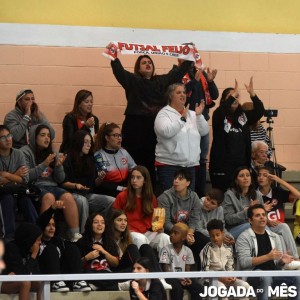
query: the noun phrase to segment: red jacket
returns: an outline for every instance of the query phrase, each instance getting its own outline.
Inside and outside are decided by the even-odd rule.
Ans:
[[[114,208],[123,210],[127,214],[128,224],[130,231],[135,232],[144,233],[150,230],[152,226],[152,214],[148,215],[150,216],[145,216],[142,210],[142,199],[139,197],[136,198],[136,207],[134,211],[127,211],[125,210],[127,194],[126,190],[119,193],[113,205]],[[154,195],[153,200],[153,207],[155,208],[158,206],[156,197]]]

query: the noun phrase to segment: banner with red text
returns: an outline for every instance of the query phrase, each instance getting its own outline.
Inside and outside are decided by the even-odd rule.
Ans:
[[[163,45],[145,44],[135,43],[115,42],[111,42],[102,54],[109,59],[113,60],[117,57],[118,51],[122,54],[152,55],[156,55],[173,57],[178,59],[182,59],[192,61],[194,61],[198,68],[202,68],[204,67],[202,62],[201,57],[197,49],[193,43],[187,43],[180,45]]]

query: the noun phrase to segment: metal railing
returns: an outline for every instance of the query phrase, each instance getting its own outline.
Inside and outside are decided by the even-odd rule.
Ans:
[[[1,275],[0,281],[5,282],[28,281],[40,281],[43,283],[42,300],[50,300],[50,283],[54,281],[76,281],[83,280],[87,281],[96,280],[123,280],[140,279],[144,278],[148,279],[161,278],[210,278],[210,286],[214,286],[217,287],[217,277],[239,277],[243,278],[248,277],[288,277],[292,276],[296,277],[300,277],[300,271],[298,270],[290,271],[292,270],[279,270],[275,271],[209,271],[205,272],[201,271],[185,272],[163,272],[141,273],[97,273],[88,274],[90,273],[78,274],[66,274],[44,275]],[[208,297],[211,299],[216,299],[219,297]],[[300,287],[297,287],[297,292]]]

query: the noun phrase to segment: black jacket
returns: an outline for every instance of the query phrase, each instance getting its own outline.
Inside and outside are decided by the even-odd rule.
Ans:
[[[42,233],[41,229],[37,225],[30,223],[22,223],[17,229],[15,233],[15,240],[11,241],[6,245],[5,250],[4,260],[6,264],[6,268],[3,274],[8,274],[12,272],[18,275],[40,274],[40,271],[38,261],[38,257],[34,259],[31,257],[31,253],[30,249],[36,240]]]
[[[250,98],[253,102],[253,110],[243,112],[247,118],[247,122],[243,126],[237,122],[238,117],[240,116],[242,112],[241,108],[237,108],[238,112],[232,115],[230,112],[230,108],[235,99],[234,97],[230,97],[225,101],[214,111],[212,119],[213,134],[213,138],[210,156],[210,169],[214,172],[224,172],[225,164],[233,164],[237,166],[245,165],[250,168],[251,160],[251,142],[249,124],[252,124],[256,122],[263,116],[264,110],[264,106],[260,99],[256,96]],[[233,119],[233,123],[232,128],[233,128],[240,133],[234,140],[231,139],[232,135],[228,134],[224,129],[224,121],[227,116]],[[236,153],[239,157],[235,157],[231,153]]]
[[[62,143],[59,150],[60,152],[64,153],[68,152],[69,148],[71,144],[72,138],[74,134],[77,130],[79,130],[76,117],[73,114],[69,113],[64,117],[63,124],[63,136]],[[95,127],[95,133],[97,133],[99,129],[99,119],[94,115],[91,116],[94,117],[95,124],[94,129]],[[85,131],[90,132],[90,129],[85,125],[83,125],[80,129]]]
[[[162,107],[166,105],[164,98],[165,93],[169,85],[177,82],[181,82],[182,77],[186,74],[192,62],[186,61],[179,67],[170,71],[166,74],[162,75],[155,75],[150,79],[146,79],[136,74],[126,71],[123,67],[119,59],[116,59],[110,63],[115,77],[125,90],[127,102],[127,106],[125,111],[125,115],[146,116],[155,116]]]

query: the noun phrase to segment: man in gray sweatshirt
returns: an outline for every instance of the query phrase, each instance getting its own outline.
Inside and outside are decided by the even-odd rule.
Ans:
[[[28,169],[26,165],[25,158],[23,154],[20,150],[12,148],[13,136],[6,125],[0,125],[0,185],[5,188],[5,185],[11,183],[22,184],[28,182]],[[0,194],[0,202],[3,219],[4,232],[4,237],[6,241],[11,240],[14,235],[16,225],[15,218],[15,204],[18,203],[18,207],[22,212],[26,221],[35,223],[38,215],[30,197],[25,194],[17,197],[7,191],[2,190]]]
[[[16,99],[15,108],[5,115],[4,123],[10,130],[14,137],[13,142],[13,148],[20,148],[25,145],[29,144],[29,130],[31,126],[39,124],[43,124],[48,126],[51,131],[51,133],[54,137],[55,132],[47,120],[45,116],[40,110],[35,100],[35,97],[32,90],[28,89],[23,89],[17,94]]]

